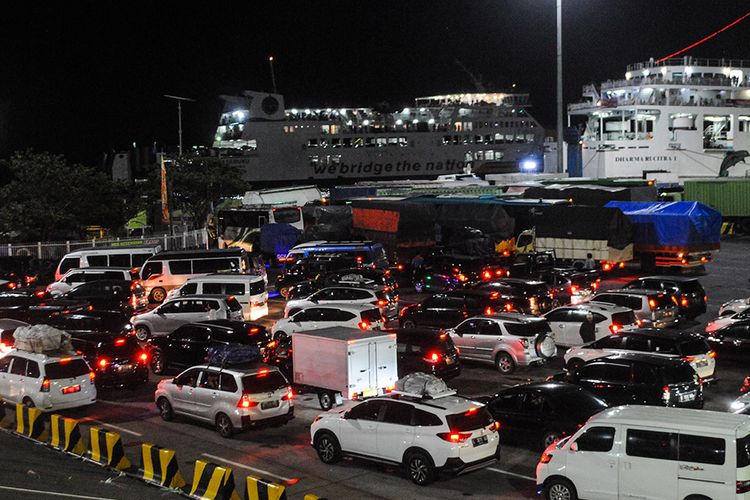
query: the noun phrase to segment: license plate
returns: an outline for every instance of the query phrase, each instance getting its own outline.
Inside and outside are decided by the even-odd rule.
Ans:
[[[280,403],[279,400],[275,400],[271,401],[261,402],[261,409],[268,409],[275,408],[279,407]]]
[[[115,368],[118,373],[127,372],[131,371],[133,367],[131,363],[127,363],[125,364],[119,365]]]
[[[690,392],[688,393],[679,395],[679,401],[682,402],[691,401],[695,399],[695,392]]]
[[[363,391],[362,396],[364,398],[372,397],[377,396],[378,392],[377,389],[370,389]]]
[[[447,365],[451,365],[454,364],[455,361],[454,360],[452,357],[447,357],[446,359],[446,363]]]
[[[483,436],[475,438],[471,441],[474,447],[486,444],[488,443],[488,439],[487,436]]]
[[[80,392],[81,388],[79,384],[74,386],[65,387],[61,390],[63,394],[70,394]]]

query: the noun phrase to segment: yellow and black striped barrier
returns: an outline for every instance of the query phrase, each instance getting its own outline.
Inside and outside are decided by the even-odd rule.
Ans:
[[[163,487],[175,489],[182,488],[186,483],[179,471],[176,456],[176,451],[163,448],[152,444],[144,443],[141,446],[141,464],[139,468],[139,474],[144,481]]]
[[[95,427],[89,428],[90,434],[88,458],[96,463],[122,471],[130,468],[131,464],[125,455],[120,434]]]
[[[205,500],[241,500],[235,489],[233,473],[231,468],[219,466],[215,464],[201,460],[197,460],[195,465],[192,486],[189,496],[193,498]]]
[[[286,500],[287,498],[284,484],[283,485],[275,483],[250,475],[248,475],[246,479],[246,495],[245,500]]]
[[[16,405],[16,431],[17,433],[35,440],[46,443],[48,436],[42,418],[43,412],[37,408],[29,407],[21,403]]]
[[[320,497],[316,495],[312,494],[307,494],[304,496],[304,500],[328,500],[324,497]]]
[[[61,451],[81,456],[87,451],[80,432],[79,422],[74,419],[66,418],[56,414],[52,414],[50,423],[51,433],[50,446]]]
[[[735,224],[732,222],[723,222],[721,228],[721,236],[733,236],[735,232]]]

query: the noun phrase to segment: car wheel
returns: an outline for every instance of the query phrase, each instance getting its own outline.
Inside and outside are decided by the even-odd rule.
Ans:
[[[512,357],[508,353],[502,352],[497,355],[495,360],[495,364],[497,371],[503,374],[508,374],[512,373],[515,369],[515,363]]]
[[[150,296],[150,301],[154,303],[162,303],[166,298],[166,292],[162,287],[157,287],[152,290]]]
[[[335,436],[328,432],[321,432],[316,435],[314,442],[316,451],[321,461],[326,464],[333,464],[339,461],[342,455],[340,446]]]
[[[157,375],[163,375],[167,370],[167,364],[161,351],[159,350],[154,350],[151,354],[150,364],[152,372]]]
[[[584,362],[583,360],[576,358],[572,358],[574,359],[569,360],[566,366],[567,371],[570,372],[574,372],[578,370],[582,365],[583,367]]]
[[[159,412],[161,418],[165,421],[172,421],[174,417],[173,409],[171,405],[167,399],[162,397],[157,400],[156,406]]]
[[[406,471],[410,479],[416,484],[420,486],[426,485],[433,481],[435,477],[435,468],[432,460],[425,452],[414,452],[409,455],[406,461]]]
[[[147,341],[150,337],[150,331],[148,327],[144,325],[140,325],[135,327],[135,336],[138,341],[143,342]]]
[[[334,407],[335,399],[335,395],[331,392],[325,391],[318,394],[320,407],[325,411],[327,411]]]
[[[22,404],[26,406],[28,408],[34,408],[35,406],[35,404],[31,398],[27,397],[26,397],[22,400]]]
[[[278,290],[280,295],[285,299],[287,299],[289,294],[289,287],[287,286],[283,286]]]
[[[577,494],[574,486],[567,480],[563,478],[555,478],[546,483],[544,490],[547,500],[577,500]]]
[[[417,327],[416,323],[412,320],[408,319],[402,322],[402,328],[407,329],[413,329]]]
[[[544,432],[541,442],[543,450],[558,440],[561,439],[562,435],[560,432],[552,430]]]
[[[278,342],[279,341],[286,338],[287,336],[287,334],[286,333],[282,331],[279,331],[274,334],[273,339]]]
[[[221,437],[226,438],[231,438],[234,433],[234,428],[230,418],[224,413],[219,413],[216,418],[215,422],[215,426],[217,431]]]

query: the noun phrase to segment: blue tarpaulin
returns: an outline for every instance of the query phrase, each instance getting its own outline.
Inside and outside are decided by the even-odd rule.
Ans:
[[[611,201],[605,207],[619,208],[631,221],[634,227],[633,243],[637,251],[661,248],[677,248],[692,251],[714,249],[719,247],[722,218],[721,213],[699,202],[633,202]]]
[[[260,234],[260,249],[263,253],[275,255],[285,255],[297,242],[301,234],[300,230],[289,224],[279,223],[275,224],[266,224],[261,227]]]

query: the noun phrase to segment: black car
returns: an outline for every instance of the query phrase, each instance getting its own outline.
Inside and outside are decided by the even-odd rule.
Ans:
[[[0,292],[0,318],[9,318],[27,322],[30,321],[29,308],[38,304],[42,301],[45,294],[43,290],[36,290],[28,288],[23,288],[10,291]]]
[[[566,269],[555,269],[549,272],[542,273],[538,276],[538,280],[544,282],[548,287],[556,304],[563,305],[580,303],[585,301],[597,292],[601,279],[597,271],[578,271]]]
[[[633,404],[702,408],[704,401],[702,383],[692,366],[686,361],[676,358],[669,358],[646,354],[625,353],[613,355],[589,361],[575,371],[555,375],[551,379],[572,383],[581,387],[602,399],[610,406]]]
[[[744,319],[732,323],[720,329],[708,333],[706,339],[711,347],[717,354],[720,359],[728,358],[738,360],[745,360],[750,359],[750,319]]]
[[[705,290],[697,278],[693,277],[673,276],[646,276],[633,281],[627,284],[624,288],[630,288],[663,291],[671,294],[675,299],[679,308],[679,315],[692,319],[706,312],[706,308],[707,296]]]
[[[99,280],[81,284],[58,298],[44,300],[39,303],[28,307],[30,322],[40,322],[45,321],[47,317],[57,314],[93,310],[119,311],[128,316],[147,307],[146,294],[144,288],[136,282],[121,280]]]
[[[544,449],[555,441],[576,432],[590,417],[607,408],[607,404],[589,392],[576,385],[570,383],[550,381],[533,383],[514,387],[503,391],[489,398],[478,398],[486,403],[493,418],[501,424],[499,430],[501,441],[529,444],[534,447]]]
[[[392,276],[390,270],[373,269],[363,268],[348,268],[327,273],[319,276],[316,280],[321,288],[343,286],[350,286],[360,288],[381,288],[386,287],[394,290],[398,287],[398,283]]]
[[[329,255],[301,258],[293,264],[287,266],[284,272],[277,277],[275,284],[275,289],[284,298],[288,297],[289,288],[299,283],[306,281],[314,280],[318,277],[332,271],[357,267],[357,263],[355,259],[351,257],[341,256],[334,254]]]
[[[504,310],[536,315],[544,314],[555,307],[553,296],[545,283],[533,280],[514,278],[501,278],[476,285],[473,289],[499,295],[500,300],[505,304]]]
[[[126,335],[131,333],[132,326],[130,324],[128,316],[119,311],[93,310],[92,311],[84,310],[85,311],[63,313],[54,315],[47,318],[42,322],[58,329],[63,330],[74,336],[83,335],[94,333],[107,333],[113,335]]]
[[[461,367],[458,352],[451,338],[447,333],[428,329],[395,329],[391,332],[396,333],[397,345],[397,362],[399,378],[411,373],[420,372],[431,374],[446,380],[456,377],[461,373]]]
[[[484,314],[491,314],[503,310],[505,303],[501,301],[500,295],[491,291],[466,289],[468,290],[450,291],[440,294],[433,295],[422,302],[404,307],[399,314],[399,327],[406,328],[428,327],[433,328],[452,328],[468,317]]]
[[[74,336],[71,340],[74,349],[81,353],[95,372],[95,382],[98,387],[129,387],[133,388],[148,382],[148,353],[139,346],[134,336],[130,335],[113,335],[106,333],[92,333],[90,334]]]
[[[209,348],[220,347],[232,343],[255,345],[263,352],[271,340],[270,335],[266,328],[259,324],[241,321],[227,320],[214,320],[182,325],[165,337],[154,337],[149,340],[149,352],[151,369],[156,374],[163,374],[172,367],[190,367],[206,362]]]
[[[415,273],[414,285],[417,291],[436,291],[454,290],[494,278],[509,276],[509,265],[503,260],[490,256],[475,256],[456,254],[434,254],[427,257],[422,271]]]

